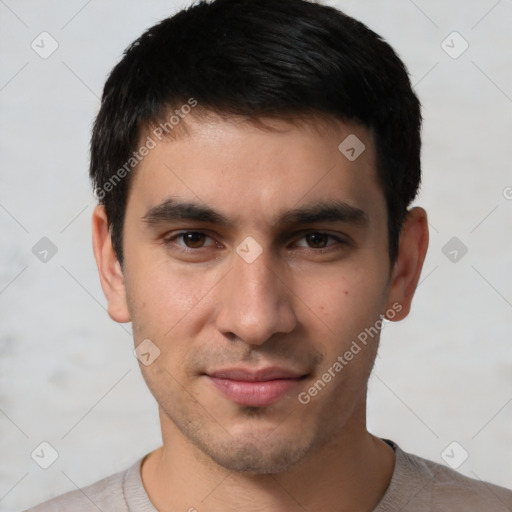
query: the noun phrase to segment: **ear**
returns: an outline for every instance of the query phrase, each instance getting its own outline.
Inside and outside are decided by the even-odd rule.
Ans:
[[[387,308],[391,308],[393,304],[400,304],[401,308],[391,320],[398,321],[406,317],[410,310],[411,304],[420,276],[428,246],[429,237],[427,215],[423,208],[415,207],[408,212],[401,230],[398,255],[392,271]]]
[[[104,206],[99,204],[93,212],[92,223],[93,250],[98,269],[101,285],[106,298],[108,302],[108,314],[116,322],[124,323],[130,321],[130,316],[127,304],[124,276],[120,265],[111,242],[108,222]]]

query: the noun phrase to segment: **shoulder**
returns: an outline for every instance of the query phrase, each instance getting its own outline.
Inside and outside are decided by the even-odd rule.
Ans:
[[[431,492],[433,509],[438,510],[450,504],[453,508],[449,510],[508,511],[512,511],[512,491],[496,485],[474,478],[467,477],[448,467],[426,459],[409,454],[404,454],[409,460],[411,467],[416,466],[427,468],[429,473],[428,488]]]
[[[452,512],[465,511],[508,512],[512,511],[512,491],[496,485],[477,479],[467,477],[446,466],[403,451],[397,445],[393,443],[396,455],[395,469],[390,486],[375,512],[385,512],[393,510],[397,510],[397,506],[403,507],[401,512],[439,511],[448,510]]]
[[[127,469],[102,479],[86,487],[69,492],[47,501],[25,511],[26,512],[68,512],[72,510],[75,512],[98,512],[98,510],[107,510],[110,512],[128,512],[129,510],[124,492],[127,481],[130,480],[130,476],[139,471],[142,458]]]

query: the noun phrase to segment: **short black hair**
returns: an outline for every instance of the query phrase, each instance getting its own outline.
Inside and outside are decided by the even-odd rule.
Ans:
[[[313,116],[358,123],[373,132],[377,156],[377,175],[386,200],[388,217],[388,250],[391,263],[396,260],[400,231],[410,203],[416,196],[420,182],[421,113],[419,100],[412,89],[406,67],[389,44],[362,23],[333,8],[305,0],[202,0],[153,26],[128,47],[106,81],[100,109],[94,125],[91,143],[90,174],[98,201],[105,206],[113,246],[119,261],[123,265],[122,237],[128,192],[134,169],[141,158],[140,137],[149,126],[161,126],[168,134],[189,110],[212,112],[225,116],[242,116],[256,123],[265,118],[297,119]]]

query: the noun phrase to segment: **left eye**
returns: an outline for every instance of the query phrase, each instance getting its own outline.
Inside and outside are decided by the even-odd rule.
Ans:
[[[343,241],[339,238],[329,234],[320,232],[312,232],[303,236],[300,240],[306,240],[310,248],[317,249],[322,249],[327,247],[327,243],[330,238],[336,242],[341,242]]]

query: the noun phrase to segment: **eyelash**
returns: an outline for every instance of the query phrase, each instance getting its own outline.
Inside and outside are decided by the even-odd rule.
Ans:
[[[337,236],[321,231],[309,231],[303,233],[299,240],[303,239],[309,235],[316,234],[326,236],[330,239],[336,240],[337,244],[331,244],[331,245],[324,248],[316,248],[308,247],[307,249],[314,252],[316,254],[323,254],[331,252],[334,250],[340,250],[335,246],[339,244],[345,246],[349,244],[349,242]],[[213,238],[201,231],[195,231],[192,230],[188,231],[183,231],[173,235],[164,239],[164,243],[166,246],[175,245],[175,240],[183,237],[188,234],[199,234],[204,236],[213,240]],[[177,245],[179,252],[188,253],[196,252],[202,249],[205,249],[211,246],[206,246],[195,248],[185,247]],[[334,248],[331,247],[334,245]]]

